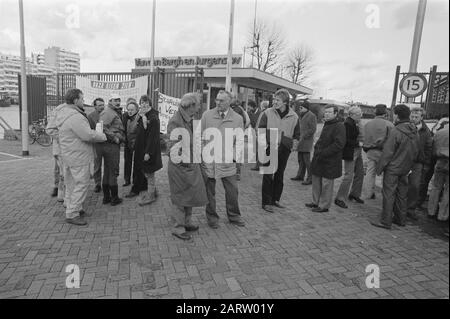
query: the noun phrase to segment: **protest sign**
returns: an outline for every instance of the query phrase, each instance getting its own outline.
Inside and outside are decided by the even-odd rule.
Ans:
[[[147,94],[148,84],[148,77],[146,76],[139,77],[131,80],[114,82],[92,80],[86,77],[76,76],[76,88],[80,89],[83,92],[85,103],[90,105],[96,98],[100,97],[104,99],[106,104],[109,101],[111,94],[118,94],[121,99],[121,107],[125,108],[126,100],[129,98],[134,98],[137,102],[143,94]]]
[[[169,96],[159,93],[158,100],[158,105],[160,121],[160,132],[166,134],[167,134],[167,126],[170,119],[175,113],[178,109],[181,99]]]

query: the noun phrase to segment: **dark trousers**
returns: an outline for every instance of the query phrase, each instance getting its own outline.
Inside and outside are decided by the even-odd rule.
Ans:
[[[117,186],[117,177],[119,176],[120,154],[120,145],[107,142],[103,143],[97,145],[97,149],[98,153],[97,154],[99,158],[104,160],[104,167],[103,178],[102,185]]]
[[[236,175],[225,177],[221,178],[223,186],[225,190],[226,210],[229,221],[240,221],[241,215],[238,200],[238,188],[237,184]],[[209,224],[213,224],[218,222],[219,217],[216,211],[216,194],[215,189],[216,183],[216,179],[212,178],[205,177],[205,183],[208,201],[206,208],[206,216]]]
[[[305,174],[307,174],[307,179],[306,181],[310,182],[312,178],[310,170],[311,161],[310,156],[310,152],[298,152],[298,161],[299,167],[297,175],[297,177],[299,177],[304,180]]]
[[[134,150],[130,149],[127,145],[124,148],[124,178],[125,182],[130,183],[131,181],[132,171],[133,173],[133,181],[135,178],[135,172],[136,170],[133,171],[133,164]]]
[[[408,176],[408,192],[407,197],[408,195],[407,203],[409,212],[414,213],[418,203],[419,196],[420,184],[422,179],[423,165],[422,163],[415,163],[412,169],[410,174]]]
[[[97,145],[94,145],[95,156],[94,163],[94,173],[93,178],[94,176],[95,185],[101,185],[102,179],[102,157],[97,154],[100,152],[96,149],[99,147],[99,144],[95,144]]]
[[[382,190],[383,200],[383,206],[382,211],[380,217],[380,222],[385,225],[390,226],[392,225],[392,221],[394,220],[399,223],[404,224],[406,219],[407,207],[408,181],[408,176],[406,175],[397,176],[385,171],[383,178],[383,186]]]
[[[419,206],[424,202],[426,201],[426,198],[428,194],[428,190],[430,182],[434,174],[434,170],[436,163],[437,159],[432,157],[432,161],[430,166],[424,166],[424,168],[422,174],[422,178],[421,180],[419,193],[418,206]]]
[[[280,145],[278,152],[278,164],[277,171],[273,174],[263,174],[262,191],[262,205],[273,205],[273,203],[280,200],[283,191],[284,183],[284,172],[286,168],[288,159],[291,152],[290,150],[282,145]]]

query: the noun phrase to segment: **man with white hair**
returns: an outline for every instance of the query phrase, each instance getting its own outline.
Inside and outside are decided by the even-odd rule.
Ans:
[[[336,196],[335,203],[338,206],[342,208],[348,208],[345,202],[349,193],[353,180],[355,168],[355,159],[358,154],[354,151],[359,145],[358,139],[359,133],[359,129],[358,125],[360,121],[362,116],[362,112],[360,108],[356,106],[354,106],[349,109],[349,113],[344,123],[346,130],[346,143],[343,150],[344,170],[344,176]]]

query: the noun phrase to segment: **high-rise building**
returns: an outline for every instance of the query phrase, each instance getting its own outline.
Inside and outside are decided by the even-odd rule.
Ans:
[[[50,47],[44,50],[45,63],[56,68],[58,73],[80,73],[80,55],[77,53],[65,50],[58,47]]]
[[[21,61],[20,56],[9,55],[0,53],[0,92],[6,93],[10,96],[16,98],[18,97],[19,88],[18,87],[18,75],[21,71]],[[26,70],[27,74],[33,74],[36,66],[32,63],[32,59],[27,58],[26,63]]]

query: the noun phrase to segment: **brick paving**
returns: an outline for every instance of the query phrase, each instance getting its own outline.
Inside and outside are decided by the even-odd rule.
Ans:
[[[124,199],[124,204],[114,207],[102,205],[102,196],[94,193],[92,184],[85,207],[94,213],[86,227],[78,227],[64,223],[64,210],[61,204],[49,196],[53,181],[53,162],[50,150],[33,144],[30,148],[31,159],[13,161],[12,157],[2,155],[0,159],[0,298],[281,298],[449,298],[449,240],[441,234],[445,225],[427,219],[424,212],[418,222],[409,222],[405,228],[394,227],[391,231],[371,227],[367,218],[376,216],[381,206],[381,196],[365,205],[351,203],[348,210],[333,206],[328,214],[315,214],[303,206],[310,201],[311,188],[289,180],[296,172],[296,155],[291,156],[285,175],[285,190],[281,201],[289,208],[270,214],[260,209],[261,177],[246,166],[240,184],[240,204],[243,217],[247,224],[244,228],[233,226],[226,221],[222,184],[217,184],[218,212],[221,217],[219,230],[207,227],[203,209],[195,209],[193,220],[201,226],[192,241],[184,242],[171,236],[168,217],[171,206],[168,194],[167,172],[165,168],[156,175],[160,196],[157,202],[150,206],[140,207],[134,199]],[[69,263],[79,265],[81,273],[81,288],[66,289],[66,267]],[[380,289],[370,289],[365,286],[366,268],[370,263],[380,266]],[[21,155],[21,142],[0,140],[0,152]],[[121,188],[120,194],[129,190]]]

